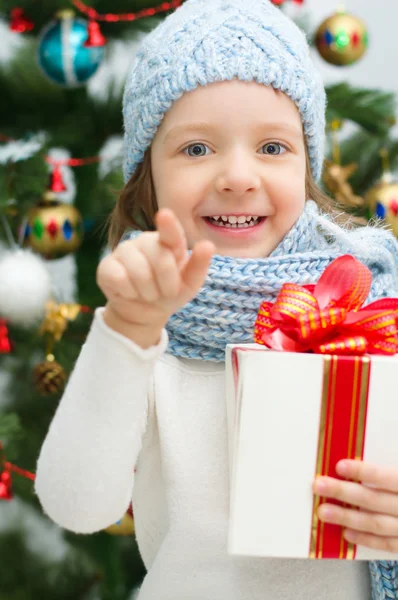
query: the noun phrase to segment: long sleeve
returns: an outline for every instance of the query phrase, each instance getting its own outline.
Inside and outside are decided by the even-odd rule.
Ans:
[[[152,373],[157,358],[164,352],[167,345],[167,334],[164,330],[159,344],[144,350],[125,337],[115,332],[106,325],[102,317],[102,309],[97,309],[91,329],[77,361],[43,444],[38,460],[35,489],[45,513],[54,521],[64,528],[80,533],[90,533],[98,531],[119,520],[127,509],[132,497],[134,469],[147,423],[149,390]]]

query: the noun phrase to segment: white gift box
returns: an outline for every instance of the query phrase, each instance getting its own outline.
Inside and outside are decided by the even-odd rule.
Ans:
[[[319,500],[312,493],[312,482],[317,474],[326,474],[325,467],[332,469],[340,458],[357,458],[382,466],[398,466],[398,362],[396,357],[373,356],[364,358],[352,357],[341,364],[341,357],[270,351],[256,344],[226,346],[226,388],[230,459],[230,515],[228,547],[230,554],[268,557],[361,559],[366,560],[398,560],[398,555],[344,542],[341,526],[329,525],[329,529],[315,517]]]

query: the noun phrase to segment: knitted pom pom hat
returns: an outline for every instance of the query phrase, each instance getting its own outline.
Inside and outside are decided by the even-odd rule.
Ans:
[[[125,88],[123,108],[125,135],[124,175],[126,183],[143,158],[165,114],[175,101],[188,91],[213,82],[236,79],[256,82],[279,89],[288,95],[297,106],[301,116],[309,154],[311,167],[315,180],[320,180],[324,149],[325,109],[325,92],[321,79],[312,62],[306,38],[300,29],[269,0],[188,0],[168,17],[145,38],[130,71]]]

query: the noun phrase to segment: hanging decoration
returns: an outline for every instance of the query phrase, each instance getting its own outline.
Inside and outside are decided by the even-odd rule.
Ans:
[[[381,178],[368,192],[365,197],[368,209],[369,218],[374,217],[385,221],[389,225],[395,236],[398,236],[398,181],[391,172],[390,168],[388,151],[384,148],[380,152],[383,168],[383,174]]]
[[[9,501],[13,499],[12,482],[12,477],[11,473],[13,472],[24,477],[33,481],[35,478],[34,474],[19,467],[9,462],[5,459],[4,451],[2,443],[0,441],[0,500],[4,500]]]
[[[332,137],[333,159],[324,161],[323,181],[327,189],[341,206],[352,208],[362,207],[364,203],[363,198],[355,194],[348,180],[357,169],[357,164],[353,163],[343,166],[341,165],[340,144],[339,146],[338,133],[342,127],[342,121],[335,119],[330,125],[330,129]]]
[[[16,7],[11,10],[10,17],[9,28],[12,32],[19,33],[25,33],[31,31],[34,27],[33,21],[28,18],[25,14],[24,9]]]
[[[144,9],[134,13],[114,14],[110,13],[102,14],[98,13],[93,7],[89,7],[83,2],[79,0],[71,0],[74,6],[89,18],[88,33],[87,38],[84,44],[85,48],[103,47],[106,43],[106,39],[101,32],[99,22],[131,22],[139,19],[153,16],[160,13],[174,10],[182,4],[183,0],[173,0],[169,2],[163,2],[156,7]],[[293,0],[300,3],[303,0]]]
[[[10,324],[25,327],[35,326],[43,317],[45,313],[45,304],[50,298],[52,285],[50,276],[43,259],[29,250],[22,249],[15,245],[1,254],[0,263],[0,316]]]
[[[50,259],[59,258],[75,251],[80,247],[83,237],[83,227],[82,218],[78,210],[71,204],[60,202],[56,197],[53,191],[49,190],[44,193],[41,201],[34,207],[28,211],[22,236],[24,245],[29,247],[40,254],[43,258]],[[61,185],[59,179],[57,184]]]
[[[38,59],[39,65],[44,74],[53,82],[59,85],[70,88],[84,84],[94,75],[102,62],[104,55],[103,48],[99,46],[86,47],[85,43],[89,34],[87,20],[76,18],[73,10],[64,10],[58,12],[55,20],[46,26],[40,35],[38,51]]]
[[[0,318],[0,354],[8,354],[11,352],[12,348],[7,325],[5,319]]]
[[[13,498],[12,487],[11,474],[9,470],[5,468],[2,471],[0,466],[0,500],[5,500],[9,501]]]
[[[365,53],[368,47],[368,33],[365,24],[358,18],[348,13],[344,9],[340,9],[333,15],[322,22],[317,31],[315,40],[316,46],[320,54],[325,61],[336,66],[343,66],[350,65],[358,61]]]
[[[66,381],[66,374],[64,369],[55,359],[53,352],[55,343],[60,341],[69,323],[75,320],[83,308],[78,304],[58,304],[53,301],[49,301],[46,305],[46,315],[39,329],[39,334],[46,337],[46,360],[35,366],[33,373],[36,388],[42,395],[50,395],[61,391]]]

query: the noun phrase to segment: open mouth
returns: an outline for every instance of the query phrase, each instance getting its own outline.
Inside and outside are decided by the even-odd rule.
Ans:
[[[213,216],[205,217],[205,220],[212,225],[224,228],[241,229],[245,229],[253,227],[261,223],[266,217],[255,216],[249,215],[234,216],[234,215],[229,216],[223,215],[218,216]]]

